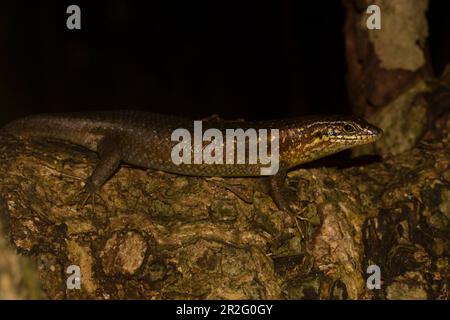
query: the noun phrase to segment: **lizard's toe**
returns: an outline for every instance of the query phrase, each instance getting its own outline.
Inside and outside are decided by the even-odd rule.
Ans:
[[[84,187],[73,195],[68,198],[67,204],[71,205],[75,205],[79,208],[83,208],[88,204],[89,204],[93,207],[95,207],[96,203],[96,198],[100,199],[103,203],[105,202],[102,197],[98,194],[98,188],[96,188],[88,180],[85,184]]]

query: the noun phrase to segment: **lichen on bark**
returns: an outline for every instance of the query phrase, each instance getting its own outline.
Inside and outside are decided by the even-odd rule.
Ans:
[[[450,167],[449,137],[450,120],[445,117],[438,121],[438,130],[429,132],[418,146],[397,156],[363,165],[356,162],[343,169],[322,167],[294,170],[288,176],[289,200],[307,221],[301,221],[305,238],[301,237],[290,215],[277,209],[260,178],[211,180],[194,177],[185,177],[124,166],[101,189],[95,203],[89,202],[84,206],[72,202],[71,196],[81,189],[82,181],[92,170],[97,160],[96,155],[75,146],[55,141],[25,141],[6,136],[0,138],[1,158],[0,171],[4,221],[8,223],[12,243],[22,253],[36,257],[43,288],[50,298],[228,299],[375,298],[402,297],[401,289],[410,287],[409,275],[416,280],[413,285],[417,297],[444,297],[449,275],[449,213]],[[382,290],[376,292],[366,289],[366,267],[374,263],[381,267],[384,281]],[[81,270],[81,290],[67,289],[67,268],[77,264]],[[250,203],[235,194],[240,189],[250,194]],[[433,282],[419,280],[428,279],[431,273]],[[411,297],[410,293],[403,292],[403,297]]]

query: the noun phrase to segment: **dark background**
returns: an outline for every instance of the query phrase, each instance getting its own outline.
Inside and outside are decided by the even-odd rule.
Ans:
[[[325,113],[350,113],[345,82],[345,66],[343,26],[345,11],[339,0],[323,1],[298,1],[294,0],[266,1],[259,0],[221,1],[67,1],[55,0],[51,1],[12,1],[0,4],[0,124],[21,116],[33,113],[111,109],[139,109],[162,113],[201,117],[215,113],[227,118],[263,119]],[[435,71],[439,74],[450,59],[450,44],[449,1],[431,0],[429,13],[430,35],[429,39],[430,53]],[[66,9],[71,3],[81,6],[81,30],[67,30],[66,25]]]

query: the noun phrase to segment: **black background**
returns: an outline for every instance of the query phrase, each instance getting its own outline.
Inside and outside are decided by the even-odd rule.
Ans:
[[[345,82],[346,71],[343,29],[345,11],[339,0],[319,1],[282,0],[278,1],[255,0],[225,1],[67,1],[56,0],[52,1],[12,1],[0,4],[0,124],[21,116],[33,113],[111,109],[136,109],[195,117],[203,117],[215,113],[227,118],[263,119],[326,113],[350,113]],[[450,10],[449,1],[431,0],[429,13],[430,35],[430,55],[436,72],[439,73],[450,59]],[[81,30],[67,30],[66,25],[66,9],[72,3],[81,7]]]

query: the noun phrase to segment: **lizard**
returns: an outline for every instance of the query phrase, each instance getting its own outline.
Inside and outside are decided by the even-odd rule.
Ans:
[[[2,128],[0,133],[9,134],[21,138],[53,138],[79,145],[97,153],[99,157],[99,161],[92,173],[85,182],[84,189],[88,195],[94,195],[119,167],[122,162],[135,166],[183,175],[209,177],[252,177],[261,175],[261,164],[184,164],[175,164],[171,158],[171,151],[175,143],[171,138],[172,132],[181,127],[193,132],[193,121],[185,118],[140,111],[123,110],[116,111],[40,114],[26,117],[13,121]],[[268,176],[272,198],[280,210],[289,211],[289,207],[283,195],[285,180],[288,171],[298,166],[352,147],[374,142],[381,137],[383,131],[358,116],[317,116],[274,120],[252,121],[226,121],[210,120],[203,123],[204,128],[217,128],[223,132],[228,128],[233,129],[240,128],[245,130],[250,128],[279,129],[279,168],[276,174]]]

